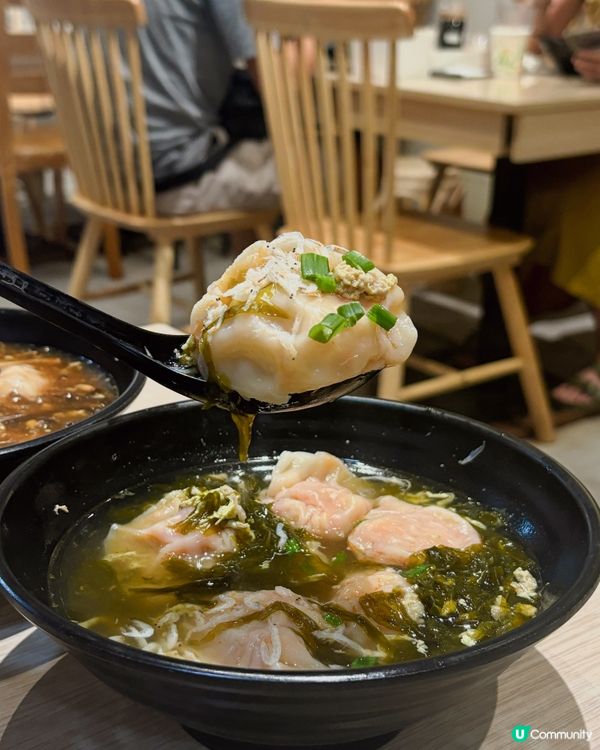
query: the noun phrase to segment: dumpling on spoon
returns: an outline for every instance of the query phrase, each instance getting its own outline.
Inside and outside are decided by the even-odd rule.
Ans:
[[[325,246],[298,233],[286,233],[271,242],[258,241],[247,248],[209,289],[192,311],[191,322],[192,335],[185,353],[194,357],[203,376],[216,381],[223,389],[235,391],[245,398],[272,404],[285,404],[291,395],[329,386],[366,373],[405,362],[413,349],[417,336],[414,326],[403,310],[404,295],[393,275],[382,274],[364,255],[335,246]]]

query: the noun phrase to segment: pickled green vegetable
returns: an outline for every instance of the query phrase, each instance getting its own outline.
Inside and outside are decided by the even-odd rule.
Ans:
[[[219,466],[211,473],[188,476],[153,487],[140,487],[102,504],[68,533],[52,558],[49,582],[53,604],[67,616],[107,636],[118,636],[134,622],[153,622],[176,605],[194,605],[209,613],[217,596],[227,591],[246,592],[272,591],[281,586],[304,598],[311,613],[281,600],[208,629],[196,645],[199,649],[230,628],[239,628],[277,616],[285,618],[313,658],[330,667],[366,668],[452,652],[508,632],[533,617],[540,606],[539,590],[526,588],[528,583],[540,584],[537,564],[508,532],[504,514],[440,488],[425,487],[415,478],[395,477],[373,470],[373,475],[348,479],[352,489],[374,502],[385,493],[414,504],[448,507],[473,523],[482,542],[462,550],[438,546],[416,553],[397,569],[425,614],[417,617],[404,588],[360,594],[350,608],[333,601],[337,585],[351,574],[381,570],[381,566],[358,561],[342,539],[334,542],[315,539],[276,516],[260,496],[266,484],[267,468]],[[179,509],[193,509],[170,527],[175,535],[198,534],[211,538],[227,530],[235,543],[205,565],[184,555],[172,554],[154,567],[151,575],[131,579],[121,573],[129,563],[121,558],[118,568],[104,554],[104,540],[112,523],[126,524],[151,508],[172,489],[181,489]]]

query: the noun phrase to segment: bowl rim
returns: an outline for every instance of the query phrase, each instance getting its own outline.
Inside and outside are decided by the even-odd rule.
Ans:
[[[84,419],[69,426],[34,439],[5,446],[0,448],[0,460],[13,456],[17,457],[20,452],[38,451],[46,446],[71,435],[83,428],[87,428],[122,412],[139,394],[146,381],[146,376],[115,356],[111,358],[132,373],[131,380],[125,389],[119,393],[115,399],[104,408]],[[63,330],[25,310],[17,308],[0,308],[0,320],[6,316],[20,318],[33,321],[40,320],[48,326],[52,326],[58,331]],[[67,354],[80,357],[90,362],[113,377],[112,373],[92,358],[59,346],[52,347]]]
[[[18,580],[8,565],[0,544],[0,589],[19,612],[43,630],[50,633],[84,656],[149,672],[156,670],[185,678],[217,678],[265,684],[292,683],[297,685],[342,684],[358,681],[373,681],[403,678],[425,678],[432,673],[473,669],[516,654],[558,629],[589,599],[600,581],[600,508],[584,485],[569,471],[558,462],[534,446],[470,418],[431,407],[363,397],[343,397],[342,401],[355,404],[427,415],[437,420],[476,432],[478,439],[501,440],[553,473],[571,492],[586,523],[589,546],[585,561],[575,582],[563,595],[526,623],[505,634],[456,652],[391,664],[357,669],[286,671],[273,671],[211,665],[151,653],[110,640],[69,620],[35,598]],[[74,433],[47,447],[23,463],[0,484],[0,523],[5,509],[24,476],[35,470],[78,439],[79,433]],[[104,420],[86,432],[90,438],[148,415],[203,407],[190,400],[186,400],[141,410]]]

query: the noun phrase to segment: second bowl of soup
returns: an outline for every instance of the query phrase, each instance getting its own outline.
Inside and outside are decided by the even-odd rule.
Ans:
[[[63,331],[35,316],[20,310],[0,309],[0,478],[5,476],[29,456],[71,432],[85,427],[122,410],[136,397],[144,382],[144,377],[125,364],[92,346],[84,339],[66,335]]]

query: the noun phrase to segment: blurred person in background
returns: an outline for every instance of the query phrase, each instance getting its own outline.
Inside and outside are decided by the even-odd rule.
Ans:
[[[590,306],[596,323],[596,339],[595,356],[589,365],[552,390],[553,400],[559,405],[588,412],[600,410],[600,155],[588,156],[520,166],[513,173],[513,185],[520,183],[518,218],[511,221],[513,227],[534,237],[535,247],[532,256],[533,265],[524,278],[525,294],[532,313],[541,312],[550,302],[548,278],[565,296],[582,300]],[[560,36],[583,9],[590,24],[600,29],[600,0],[536,0],[538,15],[533,36]],[[600,84],[600,49],[578,51],[573,55],[572,64],[580,76],[592,84]]]
[[[149,24],[140,32],[140,40],[150,143],[157,194],[157,211],[164,214],[180,214],[231,209],[251,210],[276,207],[279,201],[274,158],[267,136],[258,87],[254,34],[244,15],[243,0],[145,0]]]

